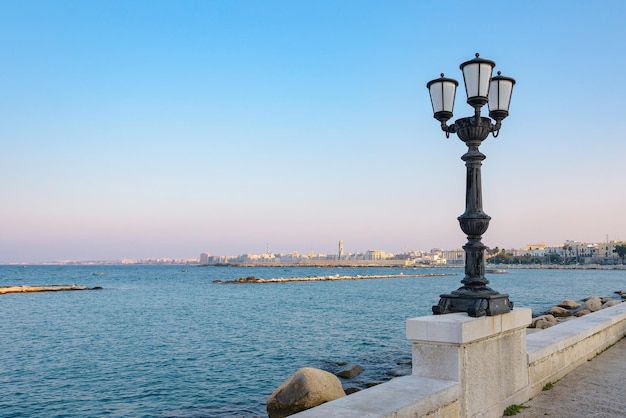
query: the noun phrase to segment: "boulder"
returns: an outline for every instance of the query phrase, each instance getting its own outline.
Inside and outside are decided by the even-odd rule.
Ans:
[[[360,365],[356,364],[350,364],[346,365],[341,369],[337,372],[337,376],[348,379],[351,379],[357,376],[362,373],[363,369]]]
[[[395,377],[407,376],[412,374],[412,368],[408,367],[399,367],[393,369],[386,372],[386,375],[390,376]]]
[[[267,411],[269,418],[282,418],[314,407],[319,405],[345,396],[340,380],[333,374],[325,371],[313,368],[302,368],[298,370],[275,390],[268,399],[267,404]]]
[[[621,300],[613,299],[608,299],[607,301],[602,304],[601,309],[603,309],[611,307],[621,303],[623,302]]]
[[[344,389],[345,394],[348,395],[361,391],[361,389],[360,388],[352,387],[348,387]]]
[[[531,326],[532,328],[543,329],[548,328],[552,326],[557,324],[556,318],[552,315],[543,315],[533,319]]]
[[[581,310],[588,310],[592,312],[595,312],[601,309],[602,305],[601,298],[597,296],[593,296],[586,299],[585,300],[582,307],[581,306]]]
[[[560,317],[556,318],[557,322],[557,323],[561,323],[566,322],[577,318],[572,314],[572,315],[571,315],[567,317]]]
[[[579,304],[576,302],[572,300],[567,299],[565,300],[564,300],[556,306],[567,309],[575,309],[579,307]]]
[[[591,313],[591,311],[587,309],[582,309],[578,311],[573,315],[576,317],[580,317]]]
[[[572,315],[572,313],[567,309],[562,307],[556,306],[549,309],[546,313],[546,315],[551,315],[554,317],[567,317]]]

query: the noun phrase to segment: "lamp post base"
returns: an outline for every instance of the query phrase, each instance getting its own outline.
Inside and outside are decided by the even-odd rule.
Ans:
[[[510,312],[513,308],[513,302],[509,300],[509,296],[505,294],[501,294],[492,290],[478,291],[468,291],[462,288],[450,294],[441,295],[438,305],[432,307],[433,314],[437,315],[460,312],[466,313],[471,317],[494,316]]]

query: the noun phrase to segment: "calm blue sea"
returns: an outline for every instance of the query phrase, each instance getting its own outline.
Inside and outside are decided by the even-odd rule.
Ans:
[[[0,417],[265,417],[265,402],[272,391],[298,368],[308,366],[330,369],[338,362],[359,363],[365,368],[363,374],[345,386],[361,386],[366,382],[390,379],[385,373],[410,359],[410,345],[405,336],[405,319],[428,314],[440,295],[460,287],[461,269],[293,268],[187,267],[169,266],[0,266],[0,285],[77,284],[104,287],[101,291],[60,292],[0,295]],[[626,271],[580,270],[512,270],[508,274],[488,275],[493,289],[509,294],[517,307],[531,307],[537,314],[565,298],[580,299],[590,295],[611,296],[615,290],[626,288]],[[214,279],[230,280],[253,275],[262,278],[326,275],[361,275],[400,273],[450,273],[454,276],[345,281],[230,285],[213,283]]]

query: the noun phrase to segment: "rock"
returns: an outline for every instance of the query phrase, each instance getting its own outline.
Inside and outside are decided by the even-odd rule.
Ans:
[[[554,317],[567,317],[572,315],[572,314],[569,310],[562,307],[556,306],[549,309],[546,313],[546,315],[551,315]]]
[[[394,369],[393,369],[386,372],[386,376],[387,375],[394,377],[398,377],[411,375],[412,371],[412,369],[408,367],[399,367]]]
[[[602,304],[601,309],[603,309],[611,307],[621,303],[623,302],[621,300],[613,299],[608,299],[607,301]]]
[[[579,304],[576,302],[572,300],[567,299],[565,300],[564,300],[556,306],[567,309],[575,309],[579,307]]]
[[[581,306],[581,310],[588,310],[592,312],[595,312],[601,309],[602,305],[600,297],[596,296],[593,296],[586,299],[585,300],[582,307]]]
[[[571,315],[567,317],[557,317],[556,319],[558,324],[569,321],[575,319],[576,319],[576,317],[572,315]]]
[[[552,326],[557,324],[556,318],[552,315],[543,315],[533,319],[531,326],[532,328],[543,329],[548,328]]]
[[[353,387],[349,387],[344,389],[345,394],[348,395],[361,391],[361,389],[359,388]]]
[[[342,369],[337,372],[337,376],[348,379],[351,379],[357,376],[361,373],[362,373],[363,369],[360,365],[356,364],[349,364],[345,366]]]
[[[580,317],[591,313],[591,311],[587,309],[582,309],[573,314],[576,317]]]
[[[267,404],[267,411],[269,418],[282,418],[314,407],[319,405],[345,396],[340,380],[333,374],[325,371],[313,368],[302,368],[298,370],[275,390],[268,399]]]

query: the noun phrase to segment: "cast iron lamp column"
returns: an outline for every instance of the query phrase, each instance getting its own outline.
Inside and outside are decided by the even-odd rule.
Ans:
[[[495,62],[480,58],[478,52],[475,58],[462,64],[460,68],[463,72],[468,104],[474,108],[474,116],[458,119],[451,125],[447,125],[447,121],[452,118],[455,94],[458,81],[442,76],[427,83],[435,118],[441,123],[441,127],[448,137],[453,132],[468,146],[468,151],[461,157],[466,166],[466,210],[458,219],[462,230],[467,236],[468,241],[463,247],[465,254],[465,278],[460,282],[464,285],[448,294],[441,295],[438,305],[432,307],[434,315],[465,311],[471,317],[491,316],[510,312],[514,305],[506,294],[501,294],[487,286],[489,282],[485,277],[485,251],[487,247],[481,242],[482,236],[488,228],[490,217],[483,211],[482,202],[481,168],[482,162],[486,157],[479,150],[480,145],[491,132],[494,137],[498,136],[502,120],[507,117],[512,90],[515,80],[511,78],[498,75],[492,78],[492,72]],[[489,103],[489,118],[481,116],[481,107]]]

